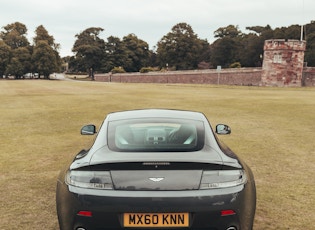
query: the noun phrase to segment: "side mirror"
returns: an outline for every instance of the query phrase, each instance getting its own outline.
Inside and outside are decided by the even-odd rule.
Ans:
[[[231,133],[231,128],[227,125],[223,124],[219,124],[217,125],[216,126],[216,133],[222,135],[226,135]]]
[[[86,125],[81,128],[81,135],[94,135],[96,132],[96,126],[92,124],[88,124],[90,125]]]

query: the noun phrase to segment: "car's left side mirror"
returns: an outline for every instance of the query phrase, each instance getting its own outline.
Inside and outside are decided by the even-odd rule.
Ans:
[[[81,135],[94,135],[96,132],[96,126],[92,124],[88,124],[90,125],[86,125],[81,128]]]
[[[217,125],[216,126],[216,133],[222,135],[226,135],[231,133],[231,128],[227,125],[223,124],[219,124]]]

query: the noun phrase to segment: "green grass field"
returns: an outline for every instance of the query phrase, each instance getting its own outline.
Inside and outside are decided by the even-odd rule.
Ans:
[[[60,169],[76,153],[90,144],[93,138],[80,136],[79,132],[82,125],[92,123],[98,126],[109,112],[129,109],[150,108],[169,108],[202,111],[213,124],[224,123],[231,125],[232,135],[220,138],[243,158],[253,170],[255,176],[258,196],[254,230],[281,229],[313,229],[315,220],[315,134],[315,88],[276,88],[236,87],[205,85],[127,84],[71,81],[19,80],[0,80],[0,123],[2,128],[0,134],[0,230],[29,229],[35,230],[50,229],[58,229],[55,207],[55,191],[56,179]]]

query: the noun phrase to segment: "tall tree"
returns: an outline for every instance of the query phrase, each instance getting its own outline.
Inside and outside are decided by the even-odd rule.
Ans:
[[[58,70],[61,64],[61,60],[58,52],[59,44],[54,43],[54,39],[53,36],[49,35],[46,29],[42,25],[37,27],[36,32],[35,30],[36,35],[33,40],[34,40],[34,47],[30,46],[30,45],[26,37],[27,29],[25,25],[19,22],[15,22],[4,27],[4,31],[1,32],[0,37],[3,41],[11,49],[7,49],[2,43],[1,48],[10,51],[10,60],[4,64],[6,65],[5,70],[5,74],[11,74],[16,76],[16,78],[19,78],[25,74],[31,72],[38,72],[42,74],[47,78],[51,72]],[[50,64],[47,60],[51,60]]]
[[[129,65],[124,67],[127,72],[136,72],[140,70],[141,68],[146,66],[149,62],[149,52],[148,43],[140,39],[135,35],[134,34],[130,34],[124,37],[123,38],[123,42],[127,50],[127,54],[128,58],[131,62]]]
[[[34,67],[34,71],[39,73],[40,75],[44,75],[45,78],[48,78],[51,73],[59,71],[61,67],[61,59],[58,52],[59,44],[55,43],[54,40],[53,36],[49,35],[48,31],[46,30],[44,26],[41,25],[36,28],[35,32],[36,36],[33,38],[34,44],[32,58],[33,63]]]
[[[101,69],[102,59],[103,61],[104,53],[105,41],[99,37],[100,32],[104,31],[102,30],[105,30],[99,27],[91,27],[78,34],[75,37],[77,38],[72,49],[72,50],[75,54],[75,60],[78,64],[78,65],[82,66],[81,71],[88,71],[91,67],[93,70],[97,70]]]
[[[3,41],[11,49],[8,49],[2,45],[2,48],[9,51],[9,61],[7,58],[5,64],[6,66],[4,71],[6,75],[10,74],[15,76],[15,78],[19,78],[25,74],[30,69],[31,55],[30,56],[31,47],[26,37],[27,29],[25,25],[19,22],[14,22],[16,23],[9,24],[3,27],[4,31],[0,32],[0,37]]]
[[[184,23],[180,23],[173,26],[172,30],[159,41],[157,45],[157,57],[160,63],[161,67],[168,65],[175,68],[180,70],[197,68],[198,64],[200,60],[200,53],[202,53],[203,43],[194,32],[190,25]]]
[[[47,41],[43,40],[39,40],[34,48],[32,58],[32,60],[36,70],[35,71],[39,73],[40,76],[44,74],[44,78],[48,79],[48,78],[51,73],[59,71],[60,67],[60,63],[58,59],[58,53],[50,46],[49,45]]]
[[[121,67],[125,68],[132,65],[132,60],[128,58],[128,51],[125,43],[118,38],[118,37],[111,36],[107,38],[107,42],[105,44],[105,53],[102,65],[102,70],[103,72],[107,72],[111,71],[114,67]]]
[[[218,38],[211,46],[211,62],[214,67],[218,66],[229,67],[232,63],[236,62],[240,62],[240,58],[239,53],[241,45],[241,39],[243,35],[241,31],[239,30],[237,26],[231,25],[230,25],[226,27],[221,27],[214,32],[214,37]]]

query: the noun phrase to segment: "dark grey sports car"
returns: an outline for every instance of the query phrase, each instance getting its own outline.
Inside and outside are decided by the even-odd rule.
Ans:
[[[57,182],[56,201],[60,230],[140,229],[196,229],[219,230],[250,230],[253,226],[256,204],[256,192],[254,178],[250,168],[217,138],[217,134],[228,134],[232,131],[229,126],[220,123],[213,131],[205,115],[199,112],[159,109],[144,109],[111,113],[107,116],[97,133],[95,125],[84,126],[81,130],[81,134],[88,135],[97,134],[94,143],[89,150],[83,150],[77,154],[73,161],[61,172]]]

